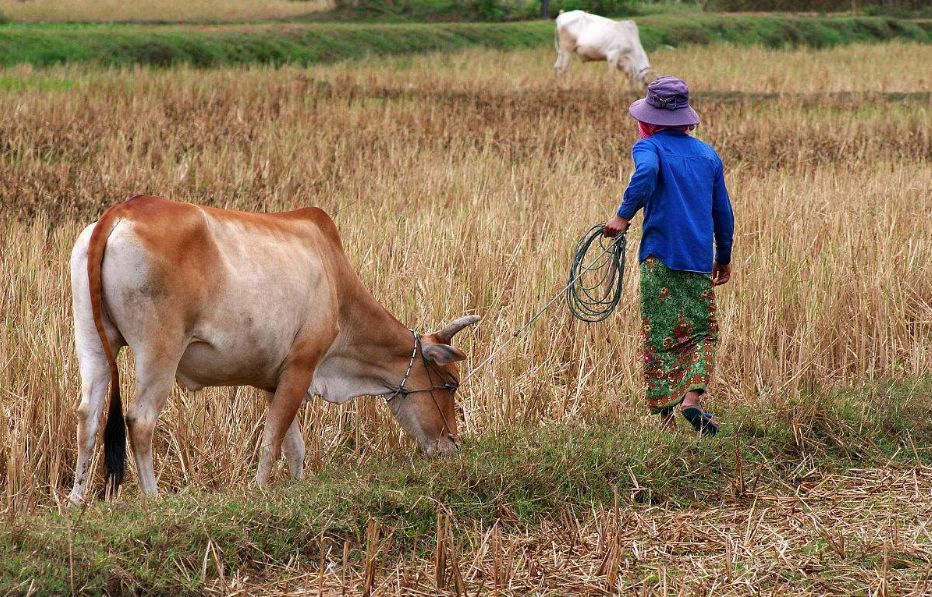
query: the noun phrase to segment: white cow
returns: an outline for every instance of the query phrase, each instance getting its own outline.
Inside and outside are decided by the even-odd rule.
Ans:
[[[573,52],[583,61],[607,61],[611,70],[623,69],[635,84],[644,86],[655,78],[646,53],[641,44],[637,25],[631,20],[616,21],[580,10],[576,10],[559,14],[556,20],[556,31],[555,42],[557,53],[555,68],[557,76],[567,72]]]

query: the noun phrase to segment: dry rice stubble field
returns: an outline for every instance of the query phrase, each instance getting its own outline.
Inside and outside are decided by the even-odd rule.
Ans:
[[[296,2],[285,0],[189,0],[182,2],[159,0],[141,0],[130,4],[109,0],[90,2],[86,0],[0,0],[0,15],[14,22],[88,22],[117,23],[121,22],[186,23],[203,23],[278,20],[306,17],[316,12],[332,8],[333,4],[327,0],[315,0]]]
[[[574,66],[569,79],[556,85],[551,78],[549,51],[472,52],[304,69],[145,70],[13,69],[0,73],[11,89],[0,93],[0,268],[6,281],[0,291],[0,444],[0,483],[5,511],[18,512],[54,505],[71,481],[75,405],[80,387],[72,344],[66,256],[78,231],[112,202],[143,192],[242,209],[279,209],[318,204],[335,216],[351,260],[376,296],[405,323],[425,330],[467,311],[485,316],[478,330],[459,342],[476,364],[560,286],[576,236],[611,211],[631,169],[628,154],[635,132],[623,109],[635,94],[597,68]],[[932,366],[932,179],[929,99],[932,85],[914,65],[932,60],[928,46],[898,45],[783,51],[713,47],[655,53],[657,68],[691,81],[704,122],[698,134],[715,145],[724,158],[738,222],[734,282],[719,293],[723,335],[713,400],[717,409],[750,402],[769,410],[821,389],[859,386],[886,378],[920,378]],[[635,270],[631,267],[619,315],[599,326],[585,327],[559,309],[475,378],[461,394],[462,420],[467,434],[554,421],[641,417]],[[251,477],[264,406],[251,390],[225,389],[175,394],[160,422],[156,453],[161,488],[245,486]],[[312,468],[357,462],[411,448],[378,400],[361,399],[345,408],[313,403],[300,413]],[[700,559],[686,563],[702,582],[715,577]],[[124,386],[132,383],[131,369],[124,364]],[[917,518],[904,517],[901,523],[915,530]]]

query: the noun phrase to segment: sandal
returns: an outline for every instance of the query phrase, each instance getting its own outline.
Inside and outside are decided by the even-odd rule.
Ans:
[[[695,430],[704,436],[714,436],[719,430],[719,425],[713,421],[713,413],[704,412],[701,408],[695,407],[681,408],[681,412],[685,419],[692,425]]]

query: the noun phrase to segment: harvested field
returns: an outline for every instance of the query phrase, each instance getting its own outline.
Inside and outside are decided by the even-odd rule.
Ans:
[[[552,80],[552,51],[505,52],[481,51],[312,67],[193,69],[8,68],[0,71],[0,443],[0,508],[11,517],[54,510],[73,479],[75,404],[80,387],[72,335],[67,261],[71,243],[106,206],[140,192],[245,210],[277,210],[318,204],[335,217],[351,260],[376,296],[405,323],[425,331],[467,311],[485,316],[477,330],[457,339],[470,369],[562,286],[576,237],[612,212],[631,170],[629,151],[636,132],[624,109],[637,94],[598,66],[573,65],[567,80]],[[465,588],[560,593],[564,581],[591,593],[609,590],[727,594],[753,591],[835,593],[848,586],[922,594],[929,561],[929,452],[932,433],[921,411],[929,393],[914,390],[932,367],[932,190],[931,79],[914,65],[932,63],[929,45],[893,44],[779,51],[718,46],[655,52],[657,70],[691,81],[704,122],[697,134],[720,150],[738,218],[733,281],[718,293],[723,335],[711,407],[733,426],[717,446],[727,454],[738,436],[750,452],[761,436],[780,438],[762,486],[729,503],[703,502],[714,493],[691,494],[684,479],[655,504],[631,509],[629,496],[666,482],[661,476],[613,477],[623,508],[601,501],[573,511],[507,515],[470,519],[448,504]],[[630,268],[620,313],[601,325],[585,327],[559,308],[460,391],[461,429],[468,437],[584,421],[624,425],[643,422],[635,268]],[[161,419],[154,444],[160,487],[169,492],[244,491],[253,475],[265,404],[250,389],[214,389],[193,393],[176,391]],[[333,470],[392,460],[413,448],[380,402],[362,398],[345,408],[313,402],[300,412],[310,467],[325,481]],[[341,543],[336,571],[318,577],[317,558],[304,555],[261,578],[250,566],[192,572],[186,582],[174,577],[165,587],[317,591],[318,585],[365,584],[365,529],[355,529],[350,565],[343,569]],[[400,539],[376,572],[384,593],[431,591],[437,580],[424,552]],[[885,379],[904,389],[887,397],[880,417],[872,388]],[[694,444],[686,433],[670,439],[671,460]],[[144,586],[153,579],[127,572],[120,587]],[[133,383],[129,355],[123,355],[124,386]],[[825,406],[839,391],[851,396],[838,408]],[[132,477],[121,499],[134,503],[136,488]],[[648,447],[656,433],[647,426],[640,436]],[[374,521],[384,538],[393,521]],[[715,468],[696,473],[711,484]]]
[[[19,22],[99,22],[103,23],[126,22],[172,23],[179,22],[207,23],[287,19],[306,16],[332,7],[332,3],[326,0],[291,1],[280,0],[189,0],[184,2],[172,0],[139,0],[129,3],[112,0],[95,1],[83,0],[0,0],[0,14],[11,20]]]
[[[932,491],[932,469],[920,468],[909,471],[878,469],[852,469],[846,475],[808,478],[799,485],[770,487],[741,502],[688,509],[640,506],[622,494],[614,505],[600,506],[580,518],[572,512],[561,512],[533,532],[508,532],[499,523],[489,527],[458,526],[441,513],[431,553],[414,555],[391,566],[371,567],[342,561],[342,545],[327,545],[322,553],[323,567],[285,567],[272,583],[232,577],[225,588],[214,584],[213,590],[280,592],[296,595],[361,594],[367,589],[367,574],[376,581],[371,588],[373,595],[432,594],[440,583],[464,594],[491,592],[506,595],[599,595],[603,594],[712,595],[784,594],[805,595],[843,595],[869,588],[873,594],[924,595],[932,589],[927,567],[932,555],[927,529]],[[391,541],[390,529],[370,527],[368,549],[377,551]]]

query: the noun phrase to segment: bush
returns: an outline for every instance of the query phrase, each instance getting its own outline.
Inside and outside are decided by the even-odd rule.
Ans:
[[[551,0],[549,13],[552,19],[561,11],[582,10],[604,16],[629,16],[637,14],[637,2],[633,0]]]
[[[706,10],[725,11],[775,11],[798,12],[863,12],[867,14],[914,14],[929,10],[928,0],[709,0],[705,5]]]
[[[509,11],[503,6],[495,0],[475,0],[474,5],[474,12],[479,19],[485,21],[498,21],[505,20]]]
[[[474,20],[490,22],[512,21],[539,17],[542,9],[541,0],[336,0],[334,13],[347,18],[359,18],[390,17],[431,21]],[[606,16],[627,16],[636,14],[637,0],[549,0],[547,13],[552,18],[561,12],[580,9]]]
[[[561,11],[582,10],[609,17],[624,17],[653,12],[648,3],[638,0],[335,0],[335,9],[321,14],[316,18],[334,18],[352,20],[364,19],[418,21],[471,21],[500,22],[539,18],[545,1],[547,16],[554,19]],[[916,15],[931,11],[921,0],[702,0],[699,4],[711,11],[741,11],[832,12],[857,10],[866,14],[901,15]],[[665,4],[665,10],[672,6]],[[684,2],[683,6],[693,6]],[[679,10],[671,14],[680,14]]]

